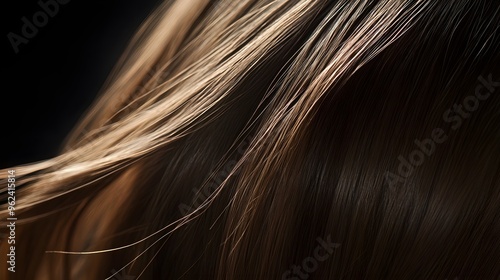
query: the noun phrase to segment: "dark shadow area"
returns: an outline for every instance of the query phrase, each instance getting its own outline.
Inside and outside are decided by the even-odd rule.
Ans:
[[[32,0],[28,1],[11,1],[4,3],[7,7],[2,8],[2,18],[4,23],[2,27],[3,40],[2,63],[3,95],[2,93],[0,135],[2,135],[2,146],[0,150],[0,168],[4,168],[49,158],[57,154],[63,140],[95,98],[113,67],[138,27],[160,2],[159,0],[136,1],[79,1]],[[38,30],[30,30],[30,23]]]

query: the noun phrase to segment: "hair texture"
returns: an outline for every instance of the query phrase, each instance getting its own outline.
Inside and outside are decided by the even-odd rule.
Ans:
[[[107,82],[101,94],[65,142],[60,154],[51,159],[10,168],[16,170],[16,273],[8,272],[6,261],[0,263],[2,279],[116,279],[120,273],[144,279],[500,279],[500,1],[483,0],[391,0],[304,0],[298,1],[244,0],[180,0],[161,3],[138,30]],[[2,170],[0,219],[4,225],[7,217],[7,170]],[[328,255],[319,260],[314,249],[328,241],[336,245],[324,250]],[[1,255],[6,256],[10,245],[1,241]]]

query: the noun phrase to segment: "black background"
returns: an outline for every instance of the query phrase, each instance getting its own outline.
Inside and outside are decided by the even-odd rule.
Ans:
[[[113,67],[124,50],[135,31],[160,2],[161,0],[126,1],[122,0],[96,1],[71,0],[65,5],[60,4],[58,13],[49,18],[45,26],[38,28],[38,33],[26,44],[21,44],[16,55],[7,35],[10,31],[22,36],[21,29],[24,23],[20,19],[24,16],[31,21],[35,12],[42,10],[37,1],[31,0],[3,2],[2,13],[2,90],[0,134],[2,138],[0,150],[0,169],[50,158],[56,154],[66,136],[95,98]]]

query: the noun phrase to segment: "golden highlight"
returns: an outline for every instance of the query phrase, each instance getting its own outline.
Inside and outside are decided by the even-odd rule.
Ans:
[[[103,92],[67,139],[58,157],[11,168],[16,171],[16,263],[16,273],[9,273],[6,261],[1,266],[2,279],[112,279],[131,276],[137,279],[499,279],[500,275],[500,68],[500,2],[490,1],[307,0],[295,1],[249,0],[235,1],[181,0],[162,2],[138,30],[104,87]],[[2,174],[0,216],[3,224],[9,214],[7,180]],[[2,256],[8,254],[10,245],[2,241],[0,248]]]

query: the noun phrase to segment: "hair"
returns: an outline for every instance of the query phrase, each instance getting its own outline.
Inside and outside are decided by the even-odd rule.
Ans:
[[[97,100],[67,138],[59,155],[49,159],[0,171],[16,170],[16,273],[9,272],[5,260],[0,264],[2,279],[114,279],[121,273],[141,279],[498,279],[500,275],[500,82],[500,2],[485,0],[424,1],[371,0],[308,0],[294,1],[244,0],[236,1],[163,1],[137,31]],[[2,174],[0,218],[4,224],[8,216],[7,177]],[[4,257],[12,246],[2,241],[0,251]]]

